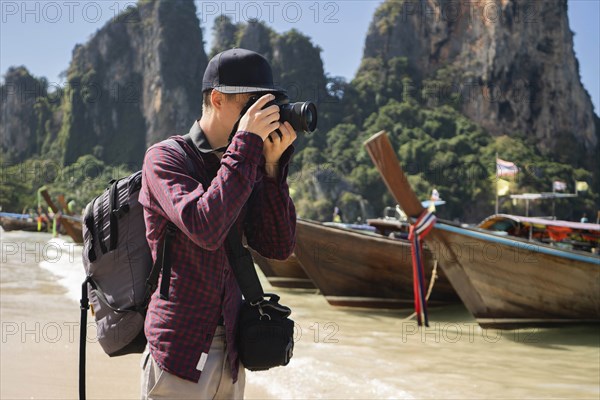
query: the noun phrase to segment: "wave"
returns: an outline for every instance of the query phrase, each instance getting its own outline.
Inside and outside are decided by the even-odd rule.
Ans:
[[[40,267],[50,272],[58,278],[57,282],[68,290],[66,294],[69,299],[79,303],[81,295],[81,286],[86,276],[82,260],[82,252],[83,246],[66,241],[61,238],[51,238],[44,247],[43,260],[38,263]]]

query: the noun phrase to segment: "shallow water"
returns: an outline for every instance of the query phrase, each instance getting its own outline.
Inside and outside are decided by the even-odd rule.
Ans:
[[[430,310],[430,328],[418,328],[415,322],[405,320],[411,311],[376,311],[333,308],[319,295],[312,291],[299,291],[276,289],[283,303],[293,308],[292,318],[297,322],[295,354],[288,366],[265,372],[247,374],[248,389],[259,388],[261,395],[273,398],[501,398],[583,398],[598,399],[600,395],[600,328],[596,326],[578,326],[547,329],[523,329],[514,331],[482,330],[461,305]],[[1,254],[0,289],[3,299],[2,308],[6,309],[8,303],[41,292],[59,295],[72,304],[76,313],[83,271],[80,247],[44,234],[17,232],[1,232]],[[263,279],[266,291],[273,290]]]

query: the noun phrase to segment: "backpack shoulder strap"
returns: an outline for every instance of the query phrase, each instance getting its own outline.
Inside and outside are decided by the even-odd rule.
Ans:
[[[86,278],[82,285],[82,293],[80,303],[80,337],[79,360],[79,400],[86,400],[86,382],[85,378],[86,372],[86,350],[87,328],[87,313],[89,308],[88,287],[89,278]]]
[[[146,281],[146,302],[149,301],[151,295],[154,291],[158,283],[159,274],[162,269],[162,277],[160,289],[160,297],[165,300],[168,300],[169,296],[168,292],[170,284],[171,267],[170,256],[170,242],[175,235],[178,229],[174,223],[169,220],[167,227],[161,246],[159,247],[156,260]],[[163,141],[164,144],[175,150],[184,157],[187,168],[192,174],[196,178],[202,176],[198,172],[193,161],[185,150],[177,140],[169,138]]]
[[[109,210],[110,232],[110,238],[109,251],[115,250],[117,246],[118,234],[118,225],[117,210],[119,197],[118,190],[117,192],[119,180],[115,180],[111,185],[109,191]]]
[[[189,156],[185,149],[181,146],[179,142],[174,139],[169,138],[163,141],[164,144],[175,150],[185,158],[186,166],[191,173],[194,177],[198,176],[193,160]]]

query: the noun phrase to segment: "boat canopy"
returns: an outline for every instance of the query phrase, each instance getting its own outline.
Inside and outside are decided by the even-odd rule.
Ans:
[[[512,221],[527,225],[535,225],[549,227],[555,227],[568,228],[574,230],[579,230],[596,231],[600,234],[600,224],[586,223],[575,222],[560,220],[554,220],[542,218],[518,216],[507,214],[496,214],[487,218],[479,224],[479,227],[485,229],[490,229],[503,221],[506,222]]]
[[[568,249],[590,251],[597,254],[598,248],[600,244],[600,224],[583,223],[560,220],[556,220],[532,217],[527,217],[504,214],[497,214],[489,217],[479,224],[478,228],[496,232],[501,232],[512,236],[525,238],[551,244],[555,244]]]
[[[0,212],[0,217],[12,218],[17,219],[27,219],[31,217],[30,214],[22,214],[6,212]]]

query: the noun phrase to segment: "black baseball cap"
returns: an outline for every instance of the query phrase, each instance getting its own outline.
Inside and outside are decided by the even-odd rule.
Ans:
[[[246,49],[238,48],[234,48],[222,52],[214,56],[209,62],[204,74],[202,91],[204,92],[208,90],[215,89],[223,93],[233,94],[238,93],[273,92],[285,93],[285,90],[274,85],[272,70],[267,60],[260,54]]]

